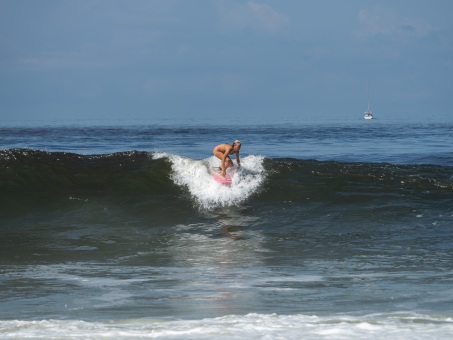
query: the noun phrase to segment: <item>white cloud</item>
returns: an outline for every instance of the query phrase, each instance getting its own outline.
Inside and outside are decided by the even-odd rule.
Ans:
[[[360,37],[365,38],[379,36],[387,36],[397,40],[412,38],[421,38],[429,35],[438,30],[430,24],[424,20],[419,18],[403,18],[399,16],[393,11],[378,7],[371,9],[363,9],[358,12],[358,21],[360,29],[358,33]]]
[[[228,31],[236,33],[248,29],[250,29],[258,33],[267,33],[276,34],[282,31],[288,24],[288,18],[287,16],[276,11],[269,5],[253,1],[249,1],[246,3],[237,4],[230,1],[219,1],[218,5],[220,17],[220,24],[222,28]]]
[[[405,18],[401,24],[400,25],[400,30],[405,32],[407,34],[412,35],[419,38],[427,36],[434,32],[438,30],[438,29],[432,26],[428,23],[421,19],[419,19]]]

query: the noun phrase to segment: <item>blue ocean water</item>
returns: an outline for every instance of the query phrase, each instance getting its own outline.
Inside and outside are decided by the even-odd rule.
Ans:
[[[0,126],[0,337],[65,338],[229,338],[238,339],[263,338],[352,339],[357,338],[450,339],[453,333],[453,122],[392,122],[377,119],[372,121],[244,122],[220,128],[211,122],[129,121],[105,122],[14,122]],[[214,145],[241,139],[241,166],[231,170],[233,185],[223,187],[211,178],[219,161],[211,155]]]
[[[63,151],[84,154],[101,154],[134,150],[161,151],[197,158],[208,157],[215,143],[222,142],[232,142],[231,138],[239,135],[248,146],[242,151],[248,154],[259,154],[271,158],[282,158],[289,157],[304,159],[377,162],[385,162],[401,164],[431,164],[452,165],[452,120],[445,119],[434,121],[423,119],[407,122],[374,119],[370,121],[361,119],[336,121],[319,119],[311,121],[273,121],[263,120],[259,122],[251,121],[233,121],[220,129],[215,122],[193,120],[183,121],[161,120],[156,121],[124,120],[105,121],[101,120],[12,122],[1,125],[0,145],[4,148],[30,148],[48,151]]]

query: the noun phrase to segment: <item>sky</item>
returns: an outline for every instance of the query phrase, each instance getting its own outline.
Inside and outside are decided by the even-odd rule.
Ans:
[[[226,124],[233,120],[278,120],[329,118],[361,118],[368,105],[368,92],[372,111],[380,119],[421,117],[426,119],[453,117],[451,101],[453,86],[453,0],[311,0],[159,0],[0,0],[0,122],[17,121],[97,119],[102,120],[128,120],[193,119]]]

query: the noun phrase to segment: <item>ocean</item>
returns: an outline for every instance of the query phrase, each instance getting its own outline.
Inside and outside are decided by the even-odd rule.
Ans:
[[[348,121],[245,122],[224,126],[204,122],[140,121],[13,122],[0,124],[0,338],[66,339],[75,338],[246,339],[451,339],[453,335],[453,121],[417,122],[356,119]],[[211,154],[214,145],[230,142],[241,139],[241,167],[231,168],[232,186],[221,185],[211,178],[220,162]]]

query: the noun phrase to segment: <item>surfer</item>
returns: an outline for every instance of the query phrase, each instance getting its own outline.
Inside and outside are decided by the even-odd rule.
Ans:
[[[222,176],[226,176],[226,169],[233,166],[233,163],[229,155],[235,154],[236,159],[236,163],[240,166],[240,161],[239,152],[241,147],[241,143],[239,140],[235,140],[232,144],[220,144],[215,147],[213,151],[214,155],[221,160],[221,164],[220,168]]]

